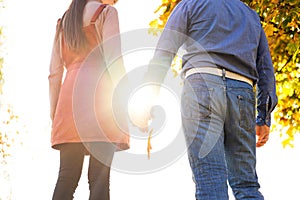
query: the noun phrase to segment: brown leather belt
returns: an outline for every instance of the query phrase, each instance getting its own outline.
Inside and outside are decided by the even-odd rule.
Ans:
[[[248,78],[233,72],[222,69],[210,67],[200,67],[196,68],[192,68],[186,71],[185,75],[185,79],[186,78],[191,75],[197,73],[206,73],[223,77],[227,77],[228,78],[245,82],[253,86],[253,82],[252,80]]]

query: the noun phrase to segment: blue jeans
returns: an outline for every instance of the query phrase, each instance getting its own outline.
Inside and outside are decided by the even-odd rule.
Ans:
[[[256,171],[256,145],[255,122],[255,94],[251,85],[243,82],[209,74],[199,73],[190,76],[184,80],[184,86],[182,94],[182,122],[188,150],[188,155],[191,168],[193,173],[193,177],[196,187],[196,200],[228,200],[228,190],[227,181],[228,181],[237,200],[264,200],[263,196],[259,191],[260,186],[258,182]]]

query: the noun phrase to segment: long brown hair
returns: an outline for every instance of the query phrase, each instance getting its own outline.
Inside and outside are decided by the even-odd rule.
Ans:
[[[68,9],[63,16],[60,23],[57,34],[58,33],[60,33],[62,29],[65,43],[69,49],[76,51],[87,46],[87,39],[84,33],[82,28],[83,26],[83,13],[85,6],[87,2],[86,0],[73,0],[70,5]]]

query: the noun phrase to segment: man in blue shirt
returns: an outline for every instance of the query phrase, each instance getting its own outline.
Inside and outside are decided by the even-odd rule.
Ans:
[[[275,84],[274,71],[266,37],[262,27],[258,14],[239,0],[182,0],[173,11],[160,38],[153,58],[150,63],[146,77],[146,81],[162,83],[171,63],[179,48],[183,48],[186,52],[182,58],[182,75],[184,82],[182,97],[182,123],[187,145],[190,164],[193,172],[193,178],[196,185],[196,200],[228,200],[228,194],[227,179],[236,199],[264,199],[259,190],[260,186],[256,174],[256,147],[263,146],[268,140],[271,121],[271,114],[277,103]],[[257,97],[252,89],[256,84]],[[255,124],[255,104],[257,111],[257,115]]]

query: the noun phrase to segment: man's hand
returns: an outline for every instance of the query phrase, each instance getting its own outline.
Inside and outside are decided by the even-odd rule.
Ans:
[[[260,126],[256,125],[256,134],[258,137],[258,139],[256,145],[257,147],[261,147],[262,146],[268,141],[269,137],[270,128],[266,125]]]

